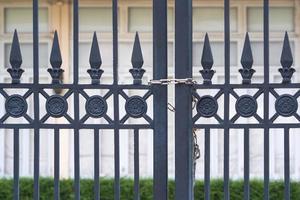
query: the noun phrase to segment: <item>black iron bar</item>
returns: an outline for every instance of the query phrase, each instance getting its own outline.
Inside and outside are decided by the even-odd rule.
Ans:
[[[79,14],[79,4],[78,0],[73,0],[73,77],[73,83],[75,87],[74,90],[74,122],[73,126],[74,130],[74,179],[75,183],[74,184],[75,198],[76,200],[80,200],[80,146],[80,133],[78,125],[79,123],[79,94],[77,86],[78,85],[79,73],[78,75],[79,67]]]
[[[153,130],[154,138],[153,148],[154,154],[154,199],[168,199],[168,133],[168,129],[166,124],[168,124],[167,115],[167,86],[157,85],[153,85],[153,89],[152,87],[154,102],[153,104],[154,108],[154,132]],[[158,80],[167,78],[168,55],[167,42],[167,0],[154,0],[153,3],[153,79]]]
[[[140,200],[140,192],[139,177],[139,131],[138,129],[134,129],[134,200]]]
[[[39,133],[40,135],[39,126],[39,92],[38,88],[39,80],[39,25],[38,27],[39,17],[38,13],[39,7],[38,0],[33,0],[33,67],[34,75],[33,73],[34,88],[33,86],[34,92],[34,200],[38,200],[40,196],[39,191],[39,180],[40,162],[39,164],[40,156],[40,138]]]
[[[249,128],[245,128],[244,131],[244,200],[250,200],[250,191],[249,176],[250,172],[249,167],[250,167],[249,163],[250,157],[250,153],[249,148],[250,150],[249,141]]]
[[[14,191],[13,197],[14,195],[14,200],[19,200],[19,182],[19,149],[19,129],[15,128],[14,131],[14,187],[13,191]]]
[[[290,200],[290,140],[290,132],[288,127],[284,128],[284,177],[285,187],[284,192],[285,200]]]
[[[54,129],[54,198],[55,200],[59,200],[60,198],[60,136],[59,129],[55,128],[57,129]]]
[[[100,200],[100,179],[99,181],[100,173],[100,157],[99,140],[99,129],[94,129],[94,199],[96,200]]]
[[[114,129],[114,125],[112,124],[82,124],[78,126],[81,129]],[[153,129],[153,126],[152,126],[148,124],[120,124],[118,128],[122,130],[129,129]],[[246,128],[255,129],[262,129],[264,128],[264,124],[230,124],[229,127],[231,129],[242,129]],[[31,124],[0,124],[0,128],[3,129],[12,129],[16,128],[23,129],[32,129],[35,127]],[[64,129],[71,129],[75,126],[72,124],[41,124],[40,127],[42,129],[49,129],[53,128]],[[280,128],[282,129],[286,127],[293,128],[300,128],[300,123],[277,123],[279,124],[275,124],[269,125],[269,128],[275,129]],[[201,129],[209,128],[214,129],[223,129],[224,127],[223,125],[217,124],[196,124],[195,123],[194,128]]]
[[[175,173],[175,200],[189,200],[194,198],[193,191],[193,146],[192,123],[192,97],[191,93],[192,89],[190,85],[180,84],[175,86],[175,105],[176,109],[175,116],[175,164],[176,168]],[[177,79],[192,77],[192,5],[192,0],[176,0],[175,3],[175,77]]]
[[[102,84],[100,85],[82,84],[75,85],[71,84],[61,84],[57,85],[45,84],[40,84],[36,87],[40,90],[43,89],[73,89],[71,90],[78,89],[80,90],[85,89],[113,89],[115,85]],[[236,84],[232,84],[228,85],[228,88],[232,90],[233,89],[262,89],[264,88],[264,84],[255,84],[255,83],[250,85]],[[0,83],[0,88],[4,88],[2,89],[9,88],[32,89],[34,85],[26,83],[16,84]],[[300,84],[298,83],[294,83],[286,85],[287,84],[274,83],[270,83],[269,86],[270,89],[274,88],[275,89],[287,89],[294,88],[296,89],[300,88]],[[125,85],[118,85],[119,90],[120,89],[127,89],[146,90],[150,89],[154,86],[146,85],[129,85],[123,84]],[[208,87],[211,89],[224,89],[226,85],[222,84],[213,84]],[[207,85],[200,84],[196,84],[192,86],[196,89],[207,89]]]
[[[114,100],[114,108],[116,108],[114,111],[114,168],[115,172],[114,177],[114,198],[115,200],[119,200],[120,198],[120,150],[119,146],[120,142],[119,135],[119,100],[118,79],[118,28],[118,0],[112,0],[112,4],[113,10],[112,9],[113,38],[113,78]]]
[[[230,130],[228,126],[230,122],[229,115],[230,110],[229,109],[229,97],[230,92],[228,87],[230,83],[230,0],[224,0],[224,44],[225,42],[224,48],[225,64],[224,62],[225,80],[224,101],[224,155],[224,200],[229,200],[230,198],[229,183],[229,167],[230,169],[229,162],[229,150],[230,140],[229,136],[230,134]]]
[[[75,183],[74,187],[75,191],[75,198],[76,200],[80,200],[80,149],[79,151],[80,143],[80,133],[79,129],[74,129],[74,179]]]
[[[269,198],[269,156],[269,104],[269,0],[264,0],[264,4],[263,8],[264,12],[264,200],[268,200]]]
[[[205,178],[205,200],[210,200],[210,130],[211,129],[207,128],[205,130],[205,159]]]

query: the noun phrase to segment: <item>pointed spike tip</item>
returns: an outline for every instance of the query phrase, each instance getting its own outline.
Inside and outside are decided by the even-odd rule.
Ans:
[[[60,48],[58,37],[58,34],[56,30],[54,34],[54,35],[52,48],[50,58],[50,62],[53,68],[60,68],[62,63],[62,60]]]
[[[13,38],[11,49],[10,56],[10,62],[13,68],[20,68],[20,67],[22,63],[22,56],[20,47],[20,43],[19,42],[17,30],[15,29],[14,33]]]
[[[203,51],[202,54],[201,63],[204,69],[211,69],[212,65],[213,67],[214,60],[213,62],[213,57],[210,44],[209,37],[207,33],[206,32],[205,39],[203,47]]]
[[[241,59],[241,63],[244,68],[248,68],[248,69],[252,68],[253,62],[253,56],[252,51],[251,44],[248,32],[247,31],[245,38],[245,39],[242,55]]]
[[[285,35],[283,45],[281,57],[281,63],[283,67],[288,67],[288,68],[292,66],[293,62],[293,57],[291,47],[290,45],[288,33],[286,31]]]
[[[138,32],[137,32],[135,36],[134,46],[133,47],[132,56],[131,60],[133,68],[141,68],[143,66],[144,62],[141,48]]]
[[[100,68],[101,64],[102,66],[102,61],[101,57],[100,50],[99,46],[96,32],[94,32],[92,44],[91,48],[89,61],[90,63],[91,68]]]

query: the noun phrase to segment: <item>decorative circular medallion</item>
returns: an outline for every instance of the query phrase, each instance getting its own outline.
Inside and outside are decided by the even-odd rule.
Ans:
[[[276,112],[280,115],[285,117],[289,117],[296,113],[298,109],[298,103],[296,98],[291,95],[287,94],[283,95],[282,95],[276,100],[275,105]]]
[[[218,109],[218,104],[216,100],[211,96],[202,96],[198,102],[197,105],[197,112],[203,117],[208,118],[212,117],[217,113]]]
[[[66,113],[68,109],[68,105],[66,100],[61,96],[57,95],[52,95],[54,96],[49,97],[46,103],[46,110],[48,114],[50,114],[51,117],[57,118],[61,117]]]
[[[12,96],[8,97],[5,103],[5,107],[6,111],[9,115],[10,116],[16,118],[22,117],[27,111],[28,107],[26,100],[21,96],[19,95],[10,95]]]
[[[256,101],[252,96],[246,95],[242,95],[237,101],[235,106],[236,110],[237,113],[241,116],[247,118],[252,117],[257,111],[258,106]]]
[[[99,118],[103,116],[107,111],[107,104],[104,98],[100,96],[96,95],[95,96],[91,96],[87,101],[85,107],[86,108],[86,112],[91,116],[95,118]]]
[[[143,116],[147,111],[147,104],[145,100],[142,97],[138,96],[132,96],[127,100],[125,105],[125,109],[129,116],[130,116],[134,118],[139,118]]]

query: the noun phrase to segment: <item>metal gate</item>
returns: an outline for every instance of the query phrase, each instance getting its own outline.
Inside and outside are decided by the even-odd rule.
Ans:
[[[118,0],[112,0],[113,7],[112,11],[113,21],[113,85],[99,84],[103,71],[100,67],[102,63],[96,33],[93,38],[90,57],[90,68],[87,72],[91,78],[91,84],[79,84],[79,0],[73,0],[73,84],[67,84],[61,83],[61,77],[64,71],[61,69],[62,61],[58,39],[58,35],[55,31],[50,59],[51,67],[48,71],[52,78],[52,83],[46,84],[39,83],[39,35],[38,16],[39,0],[33,0],[33,58],[34,62],[33,69],[33,83],[21,83],[20,79],[24,71],[22,67],[22,58],[17,31],[14,34],[10,57],[11,68],[7,69],[12,79],[12,84],[0,84],[0,92],[6,100],[5,104],[6,114],[0,118],[0,128],[14,129],[14,199],[19,199],[19,130],[24,129],[34,129],[34,199],[39,200],[40,138],[40,129],[52,129],[54,133],[54,199],[60,199],[60,187],[59,183],[60,171],[59,145],[60,141],[60,129],[69,129],[74,132],[74,198],[80,200],[80,154],[79,150],[80,138],[79,129],[90,129],[94,131],[94,199],[100,199],[99,166],[99,130],[104,129],[114,130],[114,199],[120,199],[120,165],[119,132],[123,129],[134,130],[134,199],[139,199],[139,131],[145,129],[152,129],[154,137],[154,199],[167,199],[167,86],[142,84],[142,78],[145,71],[142,67],[144,63],[138,33],[136,36],[133,48],[131,73],[133,78],[133,84],[121,86],[118,82]],[[154,52],[153,61],[153,79],[167,79],[167,5],[166,0],[153,0],[154,19],[153,38],[153,48]],[[67,124],[48,124],[47,119],[51,117],[56,118],[64,117],[68,122]],[[113,118],[107,115],[108,106],[106,100],[112,95],[113,99],[114,113]],[[27,124],[17,124],[5,123],[9,117],[16,118],[25,117]],[[154,113],[152,118],[146,114],[148,106],[146,100],[153,95],[153,107]],[[34,116],[29,116],[27,98],[33,94],[34,104]],[[145,91],[145,96],[128,96],[124,90],[141,90]],[[85,97],[85,115],[81,118],[79,106],[79,96]],[[125,107],[126,113],[125,117],[120,115],[119,107],[123,106],[118,102],[121,95],[126,101]],[[86,90],[109,90],[105,95],[89,96]],[[124,123],[130,118],[144,118],[146,122],[142,124],[130,124]],[[102,118],[107,122],[104,124],[92,124],[86,123],[88,118]],[[59,94],[53,95],[47,93],[48,89],[68,91],[63,95]],[[47,100],[45,105],[40,106],[40,99],[41,95]],[[10,95],[4,90],[14,88],[15,94]],[[72,105],[74,112],[74,117],[67,113]],[[23,96],[18,93],[19,89],[27,90]],[[41,110],[46,110],[46,114],[42,117]],[[74,105],[68,104],[71,97]]]
[[[114,199],[120,199],[120,166],[119,131],[123,129],[134,130],[134,199],[139,199],[139,132],[143,129],[153,129],[154,141],[154,199],[159,200],[167,199],[168,188],[167,137],[167,83],[174,82],[176,86],[175,93],[176,100],[175,139],[175,156],[176,200],[186,200],[193,199],[193,129],[205,129],[205,199],[210,199],[210,129],[224,129],[224,199],[229,199],[229,129],[244,129],[244,199],[249,199],[249,129],[264,129],[264,199],[269,199],[269,128],[276,128],[284,130],[284,141],[285,199],[290,199],[289,142],[289,128],[299,128],[299,123],[273,123],[278,116],[288,117],[293,116],[300,121],[297,99],[300,95],[299,91],[293,95],[286,94],[280,95],[276,92],[276,88],[289,88],[298,89],[300,85],[296,83],[291,84],[291,77],[295,71],[292,67],[293,60],[287,34],[285,38],[281,60],[282,66],[279,70],[283,79],[282,84],[269,83],[269,0],[264,0],[264,84],[251,84],[251,78],[255,71],[252,67],[253,61],[250,41],[247,34],[241,61],[243,68],[239,70],[243,79],[242,84],[230,84],[230,0],[224,0],[225,84],[212,84],[211,80],[214,74],[213,65],[213,57],[210,47],[208,34],[205,38],[202,59],[203,68],[200,72],[203,78],[203,84],[197,84],[192,78],[192,0],[175,0],[175,7],[175,79],[171,81],[167,76],[167,0],[153,0],[153,80],[150,85],[142,83],[142,78],[145,71],[143,67],[143,57],[137,33],[133,48],[131,73],[133,78],[133,84],[121,86],[118,82],[118,0],[113,0],[113,53],[113,85],[99,84],[103,71],[100,67],[102,63],[96,33],[93,38],[90,57],[90,68],[87,72],[91,78],[91,84],[79,84],[79,31],[78,0],[73,0],[73,84],[65,84],[60,81],[63,72],[61,68],[62,62],[57,32],[54,37],[50,60],[52,68],[48,69],[52,79],[52,83],[46,84],[39,83],[39,55],[38,0],[33,0],[33,61],[33,83],[21,83],[20,79],[24,71],[22,67],[22,57],[17,32],[14,34],[10,58],[11,68],[7,69],[13,79],[11,84],[0,83],[0,93],[6,99],[5,106],[6,113],[0,118],[0,129],[14,129],[14,199],[19,199],[19,130],[24,129],[34,129],[34,199],[39,199],[40,129],[52,129],[54,133],[54,198],[59,200],[59,179],[60,129],[69,129],[74,131],[74,187],[75,199],[80,200],[80,174],[79,129],[94,129],[94,199],[100,199],[99,169],[99,130],[104,129],[114,130],[114,166],[115,170]],[[271,117],[269,113],[269,98],[271,94],[276,98],[276,114]],[[262,117],[257,114],[257,99],[260,95],[264,97],[264,113]],[[111,119],[107,114],[108,105],[106,101],[111,95],[114,100],[114,115]],[[50,124],[46,122],[49,117],[56,118],[65,117],[68,124]],[[236,123],[237,119],[242,117],[246,118],[253,117],[257,120],[257,124],[246,124]],[[5,123],[9,117],[16,118],[25,117],[27,124],[17,124]],[[146,114],[148,106],[146,100],[153,95],[153,119]],[[109,90],[105,95],[89,96],[85,91],[89,89],[102,90]],[[236,98],[236,113],[231,119],[230,114],[230,95]],[[145,90],[145,96],[128,96],[123,90]],[[29,117],[27,100],[32,94],[34,101],[34,115]],[[107,124],[86,124],[87,118],[102,118],[106,120]],[[120,116],[119,109],[120,105],[119,100],[120,95],[126,100],[125,108],[126,116]],[[239,95],[236,89],[255,89],[259,90],[253,95]],[[128,124],[124,123],[130,118],[144,118],[147,123],[143,124]],[[85,97],[85,115],[80,118],[79,101],[80,96]],[[224,96],[224,116],[218,115],[218,98]],[[215,118],[218,123],[214,124],[197,123],[199,118]],[[71,95],[73,99],[74,116],[70,116],[67,112],[71,105],[67,103]],[[51,95],[47,93],[48,89],[68,91],[63,95]],[[219,91],[213,96],[203,93],[202,89],[213,89]],[[46,104],[40,107],[40,95],[47,99]],[[15,89],[16,93],[9,96],[5,89]],[[192,101],[196,101],[196,112],[193,113]],[[26,90],[25,94],[18,93],[18,89]],[[41,116],[41,109],[46,109],[46,114]]]
[[[224,200],[230,199],[229,180],[230,182],[229,165],[229,144],[230,146],[229,134],[231,129],[241,129],[244,133],[244,199],[250,200],[249,173],[249,129],[264,129],[264,200],[269,199],[269,173],[270,159],[269,157],[270,129],[280,129],[284,134],[284,186],[285,199],[290,199],[290,173],[289,130],[292,128],[300,128],[297,98],[300,94],[298,83],[291,83],[291,78],[296,69],[292,68],[293,60],[287,32],[284,39],[281,60],[282,68],[278,69],[283,79],[281,84],[270,83],[269,78],[270,65],[269,64],[269,0],[262,0],[263,7],[264,47],[264,82],[260,84],[250,82],[255,71],[252,67],[253,61],[251,46],[248,34],[246,36],[241,59],[241,63],[242,67],[239,71],[243,80],[241,84],[232,84],[230,80],[231,67],[230,64],[230,0],[224,0],[224,61],[224,73],[225,80],[224,84],[212,84],[212,78],[215,72],[212,68],[214,62],[208,35],[205,36],[203,51],[201,62],[203,68],[200,72],[203,78],[203,84],[198,84],[190,78],[193,78],[192,67],[192,0],[175,0],[175,16],[176,14],[175,27],[176,31],[175,36],[175,73],[176,79],[190,80],[183,84],[177,84],[175,95],[176,100],[175,145],[176,150],[175,155],[176,200],[193,199],[193,134],[192,136],[193,129],[200,129],[204,130],[205,136],[205,149],[204,156],[205,164],[204,168],[205,182],[205,199],[210,199],[210,134],[212,129],[224,130]],[[279,117],[289,117],[293,116],[298,121],[294,123],[285,120],[285,123],[278,123],[274,121]],[[272,116],[269,110],[270,100],[271,94],[276,99],[275,106],[276,113]],[[238,89],[257,89],[255,95],[240,95]],[[261,116],[257,113],[258,107],[257,99],[261,96],[263,97],[263,115]],[[291,89],[299,89],[295,94],[279,94],[276,89]],[[250,118],[254,118],[258,122],[251,124],[241,123],[237,121],[240,118]],[[211,124],[198,122],[204,118],[214,118],[217,123]],[[233,104],[235,107],[235,113],[232,118],[230,114],[232,111],[229,106]],[[216,95],[211,95],[207,90],[217,90]],[[217,111],[224,108],[224,115],[219,115]],[[223,98],[224,104],[220,105],[217,100]],[[196,102],[194,113],[193,111],[192,101]],[[230,96],[234,97],[234,102],[230,100]]]

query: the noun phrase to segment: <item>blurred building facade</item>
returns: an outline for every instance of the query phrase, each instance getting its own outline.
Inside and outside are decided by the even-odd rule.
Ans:
[[[145,63],[144,67],[147,71],[143,80],[145,84],[152,78],[152,0],[119,0],[119,83],[132,83],[132,78],[128,71],[131,67],[131,54],[135,32],[139,31]],[[112,12],[110,0],[80,0],[80,43],[79,47],[80,83],[90,83],[90,78],[86,71],[89,67],[89,55],[93,32],[97,32],[103,64],[101,68],[105,70],[100,83],[112,83]],[[241,83],[242,79],[237,71],[241,66],[239,62],[244,42],[245,33],[249,31],[253,53],[255,74],[252,82],[263,83],[263,20],[262,0],[231,0],[231,83]],[[65,71],[63,83],[72,83],[72,2],[60,0],[42,0],[40,4],[40,81],[45,83],[52,81],[46,69],[50,67],[49,58],[54,30],[58,31],[63,61],[62,67]],[[25,72],[22,78],[22,82],[32,82],[32,6],[30,0],[0,0],[0,82],[10,82],[9,74],[5,70],[10,66],[9,61],[10,48],[14,29],[18,30]],[[214,59],[214,68],[217,72],[213,79],[213,83],[224,83],[224,77],[223,0],[195,0],[193,4],[193,51],[194,79],[199,82],[203,81],[199,72],[201,68],[201,58],[204,35],[208,33],[210,38]],[[284,34],[288,30],[294,58],[294,66],[297,71],[300,60],[300,19],[300,0],[272,0],[270,4],[270,63],[271,67],[270,82],[281,82],[281,77],[277,69],[280,68],[280,58]],[[283,130],[271,130],[270,142],[270,170],[271,178],[283,178]],[[243,132],[239,130],[232,130],[230,136],[230,173],[232,178],[239,178],[243,176]],[[263,177],[263,130],[252,130],[250,137],[250,173],[252,177]],[[11,130],[0,130],[0,176],[13,176],[13,136]],[[93,130],[83,130],[80,136],[81,177],[93,177]],[[52,130],[43,130],[41,134],[41,176],[52,176],[54,172],[54,147],[53,134]],[[33,131],[21,131],[20,162],[20,176],[33,176]],[[140,176],[151,177],[153,169],[153,139],[151,131],[142,131],[140,138]],[[100,142],[101,146],[101,176],[113,176],[114,170],[113,132],[106,130],[101,132]],[[121,131],[120,142],[121,176],[133,176],[133,131]],[[70,130],[61,130],[61,177],[73,177],[73,136]],[[223,131],[213,130],[211,140],[211,177],[222,177],[223,171]],[[168,70],[170,78],[174,77],[174,1],[169,1],[168,16]],[[291,178],[300,179],[300,145],[297,145],[300,140],[299,131],[291,129]],[[174,177],[174,113],[169,112],[169,167],[170,177]],[[200,129],[197,133],[202,155],[197,164],[196,176],[202,179],[204,175],[204,140],[203,133]],[[174,102],[174,87],[169,86],[169,99],[170,103]],[[4,113],[4,98],[0,97],[0,103],[1,107],[0,114]],[[300,73],[296,72],[293,81],[300,82]],[[270,110],[275,113],[275,109],[270,102]],[[111,116],[114,108],[110,107],[108,112]],[[244,123],[253,123],[253,119],[248,119]],[[120,106],[124,107],[125,101],[121,100]],[[241,93],[251,93],[256,92],[248,90]],[[112,105],[112,99],[109,99],[108,105]],[[33,110],[31,101],[29,110]],[[55,119],[61,123],[64,119]],[[101,95],[106,91],[99,91]],[[230,110],[234,111],[234,104]],[[125,110],[120,108],[124,115]],[[81,109],[84,110],[84,102]],[[95,119],[94,123],[100,122]],[[41,108],[44,106],[42,101]]]

